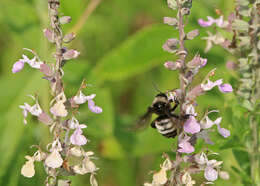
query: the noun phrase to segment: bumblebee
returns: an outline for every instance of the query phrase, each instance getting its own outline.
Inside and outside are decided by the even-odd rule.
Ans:
[[[150,121],[153,113],[159,116],[150,124],[152,128],[155,128],[160,133],[164,136],[168,138],[172,138],[176,137],[177,134],[178,124],[182,120],[186,118],[186,115],[185,117],[181,117],[178,115],[174,113],[179,104],[179,102],[176,96],[172,97],[174,98],[169,99],[166,93],[160,93],[155,96],[151,106],[149,106],[146,113],[139,119],[135,128],[136,129],[146,126]],[[172,107],[173,103],[175,103],[174,106],[173,105]]]

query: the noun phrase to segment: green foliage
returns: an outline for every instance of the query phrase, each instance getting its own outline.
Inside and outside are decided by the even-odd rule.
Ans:
[[[175,57],[168,54],[162,50],[162,44],[169,38],[177,38],[177,31],[161,24],[163,16],[174,15],[166,5],[167,1],[135,0],[129,1],[115,0],[113,1],[103,1],[89,18],[73,43],[73,47],[79,48],[82,55],[79,60],[68,62],[64,68],[65,74],[64,79],[67,90],[66,94],[70,96],[75,94],[83,78],[93,85],[86,89],[86,94],[97,93],[97,105],[101,105],[104,111],[101,116],[97,117],[84,106],[80,108],[80,122],[87,124],[88,128],[84,131],[90,140],[88,150],[93,150],[99,158],[96,162],[100,168],[98,179],[101,185],[113,186],[118,185],[128,186],[141,185],[148,177],[149,171],[156,169],[161,161],[162,152],[169,152],[176,141],[164,138],[150,127],[139,132],[131,132],[126,129],[135,123],[138,117],[144,113],[156,94],[153,83],[157,84],[162,91],[178,87],[179,81],[177,73],[164,69],[163,64],[166,60],[175,60]],[[48,25],[47,7],[46,0],[1,0],[0,5],[0,54],[0,102],[0,181],[0,185],[14,186],[19,185],[23,186],[42,185],[45,175],[42,166],[36,164],[36,174],[34,178],[27,179],[19,175],[19,170],[25,161],[24,156],[33,153],[29,146],[40,143],[41,147],[51,141],[46,127],[30,116],[26,127],[22,121],[22,114],[18,106],[26,102],[30,103],[30,98],[25,95],[38,93],[43,107],[47,108],[50,99],[46,80],[42,79],[40,74],[26,66],[24,70],[15,75],[11,74],[11,65],[21,56],[23,47],[35,49],[43,61],[52,62],[51,54],[53,50],[42,36],[42,29]],[[200,115],[208,108],[218,108],[223,118],[222,126],[231,130],[232,136],[225,141],[220,135],[211,136],[216,145],[212,150],[219,151],[224,162],[230,162],[223,168],[230,172],[231,177],[229,181],[220,181],[215,185],[241,185],[243,179],[245,183],[250,183],[246,173],[248,172],[248,160],[246,152],[240,147],[248,133],[243,126],[248,122],[240,119],[243,115],[245,110],[232,102],[234,95],[221,95],[215,90],[211,94],[199,98],[200,110]],[[225,61],[229,58],[221,48],[215,48],[208,55],[201,52],[205,45],[198,37],[192,41],[187,41],[187,46],[194,56],[199,50],[203,57],[208,58],[208,64],[196,80],[197,84],[212,68],[217,67],[217,78],[223,78],[228,82],[232,76],[225,66]],[[197,19],[209,15],[217,17],[214,11],[214,7],[226,10],[230,9],[231,3],[224,0],[216,1],[210,0],[194,1],[192,16],[186,31],[190,31],[198,28]],[[64,27],[67,32],[77,23],[89,1],[75,0],[73,1],[62,1],[62,14],[72,16],[72,23]],[[72,180],[75,186],[85,185],[87,178],[78,176]],[[206,35],[205,29],[199,28],[201,37]],[[228,156],[221,155],[228,151]]]

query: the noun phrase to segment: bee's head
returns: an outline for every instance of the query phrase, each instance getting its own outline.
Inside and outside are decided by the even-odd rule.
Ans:
[[[156,113],[159,114],[164,113],[166,108],[167,108],[168,103],[168,99],[166,94],[162,93],[158,93],[160,94],[157,94],[152,104],[152,106]]]

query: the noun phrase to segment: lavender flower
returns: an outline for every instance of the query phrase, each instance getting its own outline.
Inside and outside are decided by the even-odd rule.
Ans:
[[[95,113],[101,113],[102,111],[101,107],[96,106],[93,100],[96,95],[85,96],[82,92],[83,89],[87,87],[84,79],[82,83],[77,95],[67,100],[64,90],[62,79],[64,72],[62,68],[66,63],[66,61],[77,58],[80,53],[73,49],[68,49],[63,46],[63,43],[69,43],[75,38],[75,34],[71,33],[63,36],[61,25],[70,22],[71,18],[68,16],[64,16],[59,19],[59,14],[58,9],[60,4],[59,0],[49,0],[48,3],[50,19],[51,19],[51,28],[47,28],[43,30],[44,35],[50,43],[56,44],[56,53],[54,54],[55,62],[49,64],[42,62],[36,52],[29,49],[25,49],[35,56],[31,59],[24,55],[22,55],[22,59],[20,59],[13,65],[12,72],[15,73],[21,71],[24,67],[25,62],[31,67],[38,70],[43,73],[44,77],[50,84],[51,95],[53,98],[50,104],[49,113],[43,110],[40,106],[36,97],[30,96],[36,103],[32,106],[27,103],[19,106],[22,109],[24,118],[24,124],[28,123],[26,119],[29,113],[34,116],[37,116],[38,120],[48,127],[53,136],[53,141],[46,146],[47,151],[40,149],[38,145],[34,145],[38,150],[31,156],[26,156],[27,161],[23,166],[21,170],[21,174],[26,177],[33,177],[35,174],[34,163],[35,161],[43,163],[47,174],[48,175],[45,181],[46,185],[50,186],[63,185],[69,186],[71,181],[61,179],[60,177],[65,175],[84,174],[90,173],[90,184],[93,186],[98,186],[97,181],[94,174],[98,169],[91,160],[94,153],[90,151],[86,152],[84,150],[81,146],[87,144],[88,140],[83,134],[82,128],[86,128],[86,125],[79,123],[75,116],[80,105],[88,101],[88,106],[91,111]],[[78,157],[77,164],[71,163],[69,160],[76,157]],[[72,134],[70,130],[74,130]]]
[[[97,114],[102,113],[102,108],[95,105],[95,102],[92,100],[95,98],[96,94],[92,94],[88,96],[85,96],[80,90],[79,94],[74,97],[73,98],[73,102],[74,100],[75,104],[82,104],[88,101],[88,106],[91,112],[95,113]]]
[[[199,124],[194,116],[190,116],[190,117],[185,123],[183,128],[185,132],[193,134],[198,133],[200,130],[200,124]]]
[[[85,128],[86,128],[86,125],[84,125],[80,124],[82,125],[78,125],[76,129],[73,134],[72,134],[70,138],[70,142],[74,145],[76,145],[81,146],[86,144],[87,142],[87,141],[86,137],[82,135],[83,131],[80,129]]]
[[[14,64],[12,70],[13,73],[16,73],[22,70],[24,66],[24,62],[20,60],[15,63]]]
[[[231,85],[229,84],[222,84],[218,86],[220,91],[223,93],[228,93],[233,91],[233,89]]]
[[[190,141],[189,143],[190,137],[186,137],[188,136],[184,137],[185,138],[181,139],[178,145],[179,149],[178,148],[178,152],[185,153],[190,153],[194,152],[195,149],[194,148],[190,143]]]
[[[196,174],[204,170],[204,176],[207,181],[201,184],[210,184],[218,178],[218,174],[222,163],[215,160],[209,160],[208,157],[210,154],[202,152],[203,153],[196,153],[195,150],[197,139],[203,139],[206,144],[214,144],[209,137],[209,133],[215,130],[210,129],[213,128],[215,124],[219,133],[224,137],[228,137],[231,133],[226,129],[219,127],[222,119],[220,116],[214,122],[209,118],[209,114],[213,112],[218,112],[217,110],[207,111],[201,119],[200,115],[196,111],[199,106],[196,101],[197,97],[202,95],[211,90],[217,86],[222,93],[232,92],[233,88],[230,84],[224,84],[223,79],[219,79],[213,82],[210,78],[215,75],[216,69],[211,70],[205,78],[199,84],[192,87],[192,84],[195,77],[199,72],[208,62],[207,58],[203,58],[198,54],[195,55],[191,61],[187,61],[187,57],[189,54],[185,46],[185,40],[191,40],[198,36],[200,32],[196,29],[186,33],[184,29],[186,20],[184,20],[184,16],[190,15],[190,9],[192,6],[192,0],[187,0],[183,1],[177,0],[167,0],[169,7],[174,10],[177,9],[177,19],[169,18],[168,17],[164,18],[165,24],[176,27],[179,31],[179,39],[172,38],[167,40],[163,47],[164,50],[172,54],[176,54],[178,58],[176,62],[168,61],[163,64],[168,70],[179,70],[180,88],[178,89],[178,94],[174,91],[169,91],[167,95],[170,101],[177,101],[180,106],[180,110],[179,117],[174,117],[174,121],[176,121],[176,129],[178,137],[175,160],[171,161],[171,169],[166,169],[171,171],[169,178],[162,166],[160,171],[153,174],[153,182],[144,184],[148,186],[162,185],[166,183],[169,185],[187,185],[191,186],[195,184],[195,180],[192,180],[191,174]],[[227,22],[223,20],[223,16],[217,19],[208,16],[206,21],[201,19],[198,21],[201,26],[206,27],[216,24],[219,27],[227,27]],[[218,43],[222,44],[226,41],[221,35],[213,36],[210,32],[207,40],[207,51],[212,47],[213,43]],[[169,92],[174,92],[174,94],[170,94]],[[182,164],[184,161],[185,165]]]
[[[213,181],[217,180],[218,176],[218,172],[213,168],[211,166],[207,166],[204,173],[204,177],[209,181]]]

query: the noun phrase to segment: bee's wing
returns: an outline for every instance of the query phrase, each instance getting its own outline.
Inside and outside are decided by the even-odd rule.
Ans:
[[[139,118],[133,126],[129,128],[130,131],[134,131],[139,130],[146,128],[151,120],[152,114],[152,112],[148,110],[144,115]]]

